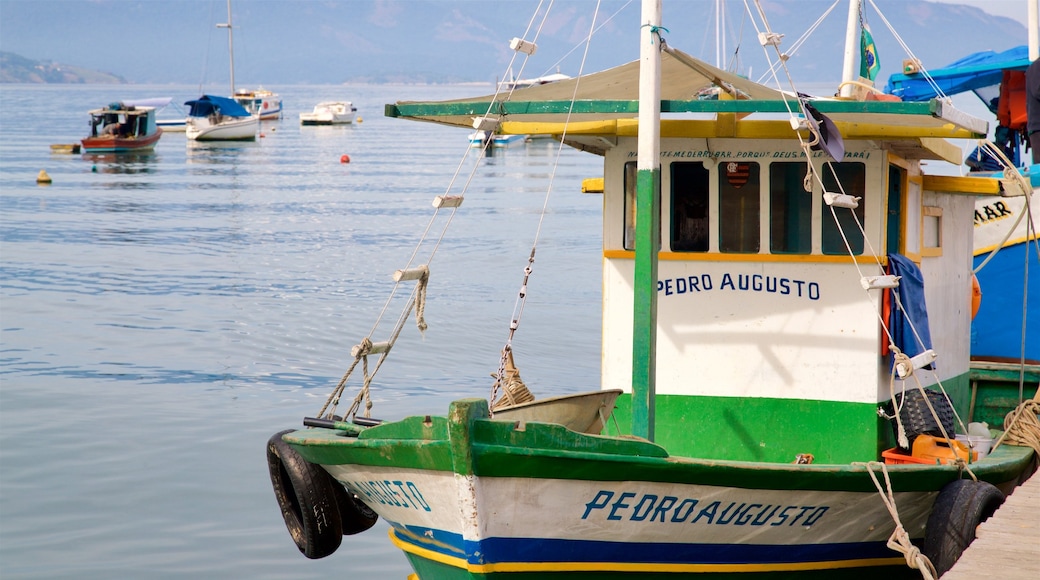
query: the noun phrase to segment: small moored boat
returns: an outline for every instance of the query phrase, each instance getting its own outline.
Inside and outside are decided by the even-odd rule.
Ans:
[[[83,151],[90,153],[118,153],[146,151],[154,148],[163,133],[162,129],[157,126],[155,116],[156,107],[136,104],[131,101],[112,102],[103,108],[90,111],[90,135],[81,141]]]
[[[302,125],[329,125],[352,124],[357,108],[349,101],[325,101],[317,104],[311,112],[300,113],[299,118]]]
[[[274,120],[280,118],[283,110],[282,101],[279,95],[262,87],[254,90],[242,89],[236,90],[232,98],[252,114],[262,120]]]

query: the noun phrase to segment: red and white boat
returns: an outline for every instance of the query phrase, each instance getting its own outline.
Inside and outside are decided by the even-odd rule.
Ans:
[[[156,123],[155,113],[157,108],[154,103],[162,101],[154,99],[145,104],[130,102],[112,102],[103,108],[90,111],[90,135],[81,141],[83,150],[88,153],[118,153],[135,152],[151,150],[159,140],[163,132]]]

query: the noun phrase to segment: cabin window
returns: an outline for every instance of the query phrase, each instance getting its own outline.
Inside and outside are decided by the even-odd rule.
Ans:
[[[719,163],[719,218],[720,222],[719,241],[719,251],[726,253],[758,253],[760,248],[760,169],[757,163],[730,161]]]
[[[807,164],[799,162],[775,162],[769,165],[770,219],[770,252],[777,254],[811,254],[812,232],[811,228],[812,212],[812,195],[803,188],[804,180],[808,170]]]
[[[624,239],[623,241],[625,250],[634,250],[635,242],[636,218],[637,162],[626,162],[624,168]]]
[[[921,252],[922,256],[936,256],[941,255],[942,243],[942,217],[943,211],[941,207],[925,206],[922,209],[922,227]]]
[[[843,231],[853,255],[862,255],[864,246],[864,240],[860,225],[864,225],[865,205],[865,165],[858,162],[837,163],[833,162],[825,165],[822,172],[822,180],[825,191],[845,194],[861,198],[858,207],[852,210],[844,208],[833,208],[826,203],[822,204],[822,253],[826,255],[848,255],[849,251],[842,236]]]
[[[671,197],[670,250],[677,252],[707,252],[709,248],[709,170],[700,162],[680,162],[670,164]]]
[[[902,241],[903,231],[901,220],[903,213],[903,202],[906,177],[906,170],[892,163],[888,169],[889,176],[886,233],[886,253],[905,253]]]
[[[624,167],[624,201],[624,249],[629,250],[635,250],[637,203],[637,162],[627,162]],[[660,189],[657,193],[658,207],[660,207]],[[658,247],[660,244],[660,232],[658,232]]]

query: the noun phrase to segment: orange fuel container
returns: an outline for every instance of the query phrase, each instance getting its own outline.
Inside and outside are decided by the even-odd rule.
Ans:
[[[935,460],[942,463],[952,463],[958,458],[970,463],[977,460],[977,453],[973,451],[964,443],[956,440],[948,441],[944,438],[927,435],[918,435],[913,442],[911,455],[916,458]]]
[[[969,463],[977,460],[977,452],[971,450],[967,445],[960,441],[954,440],[952,448],[944,438],[927,435],[920,435],[915,438],[912,448],[912,454],[907,454],[897,448],[887,450],[881,453],[886,464],[927,464],[932,465],[955,462],[958,457]]]

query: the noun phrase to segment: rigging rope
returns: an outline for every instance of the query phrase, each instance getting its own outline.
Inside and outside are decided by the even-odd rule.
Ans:
[[[854,464],[864,466],[879,493],[895,524],[895,528],[887,542],[887,547],[902,554],[905,559],[907,566],[920,571],[924,580],[937,580],[939,576],[933,564],[912,542],[900,520],[886,464],[874,461],[871,462]],[[884,488],[880,483],[874,470],[879,467],[884,477]]]
[[[555,160],[549,179],[533,240],[531,249],[512,315],[506,340],[502,349],[497,373],[493,375],[495,381],[492,386],[489,402],[492,416],[495,408],[499,406],[497,402],[499,390],[504,388],[508,397],[512,397],[508,386],[516,383],[510,381],[508,367],[513,366],[512,341],[519,327],[526,304],[528,283],[533,270],[534,260],[548,208],[558,167],[566,141],[567,134],[583,72],[587,61],[592,36],[595,31],[601,3],[598,1],[593,15],[590,33],[586,36],[587,40],[573,89],[569,107],[557,148]],[[521,380],[524,393],[531,394]],[[520,379],[517,371],[515,378]]]

